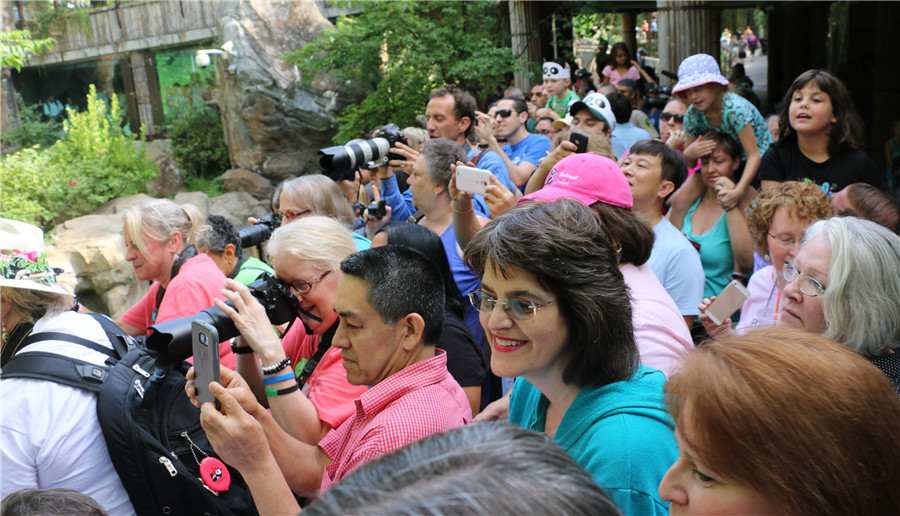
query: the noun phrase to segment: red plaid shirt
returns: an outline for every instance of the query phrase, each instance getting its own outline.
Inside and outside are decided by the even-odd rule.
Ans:
[[[355,401],[357,413],[329,432],[318,444],[332,460],[332,464],[326,467],[322,480],[320,493],[364,463],[432,434],[449,430],[470,422],[472,418],[469,402],[463,390],[448,372],[446,366],[446,354],[439,350],[435,357],[416,363],[394,374],[371,388]]]

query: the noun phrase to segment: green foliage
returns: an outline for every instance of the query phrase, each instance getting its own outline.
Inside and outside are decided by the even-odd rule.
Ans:
[[[343,143],[381,125],[392,122],[402,127],[412,125],[417,114],[423,114],[430,90],[447,83],[456,83],[477,97],[484,97],[488,92],[501,90],[508,84],[509,74],[514,68],[514,57],[508,45],[509,35],[500,23],[505,5],[495,1],[456,2],[452,1],[419,2],[410,0],[347,2],[339,4],[360,12],[356,15],[339,17],[335,27],[298,50],[287,53],[284,59],[300,68],[305,83],[309,84],[319,71],[330,73],[342,84],[349,84],[369,94],[360,103],[348,106],[339,117],[339,131],[333,140]]]
[[[66,136],[48,148],[32,147],[7,157],[0,166],[0,187],[3,193],[0,209],[6,217],[37,224],[48,230],[64,220],[90,213],[109,199],[141,192],[145,186],[158,172],[154,164],[146,159],[142,145],[136,153],[134,139],[126,135],[119,123],[123,113],[114,94],[108,106],[91,85],[87,100],[88,108],[83,112],[68,111],[68,119],[64,125]]]
[[[20,31],[0,31],[0,66],[5,67],[12,67],[19,71],[27,62],[31,55],[47,51],[51,49],[55,39],[51,37],[39,39],[33,39],[30,32],[25,30]]]
[[[5,152],[9,149],[15,150],[36,145],[51,145],[62,136],[62,127],[60,123],[53,120],[43,120],[41,111],[38,106],[26,106],[21,95],[17,91],[16,96],[19,109],[19,122],[16,128],[2,133],[2,146]]]
[[[202,192],[207,194],[209,198],[217,197],[225,193],[222,186],[222,181],[221,177],[209,178],[202,178],[189,175],[184,175],[184,184],[186,189],[191,192]]]
[[[170,112],[179,114],[167,127],[166,134],[170,138],[175,161],[179,164],[182,170],[200,178],[204,177],[209,173],[219,175],[229,168],[230,164],[228,150],[224,140],[224,133],[219,111],[210,107],[201,100],[199,78],[192,80],[190,89],[185,94],[170,96]]]
[[[48,2],[34,2],[29,4],[29,9],[31,16],[26,19],[26,26],[37,35],[42,37],[57,36],[61,37],[68,30],[77,30],[84,34],[89,40],[93,41],[93,29],[90,22],[90,15],[93,9],[91,2],[77,1],[71,6],[60,7]]]

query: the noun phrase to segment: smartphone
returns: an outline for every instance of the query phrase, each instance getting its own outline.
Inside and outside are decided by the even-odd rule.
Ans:
[[[571,132],[569,137],[569,141],[575,144],[577,148],[576,153],[583,153],[587,152],[587,146],[589,138],[588,136],[582,133],[578,132]]]
[[[219,359],[219,342],[218,333],[215,327],[206,322],[196,320],[192,321],[192,340],[195,376],[196,399],[201,403],[210,402],[215,403],[217,410],[221,405],[208,388],[210,382],[220,382]]]
[[[721,324],[738,310],[739,310],[750,294],[743,284],[736,280],[732,280],[710,305],[705,312],[709,317],[711,321],[717,325]]]
[[[456,185],[459,190],[482,195],[485,193],[487,187],[491,184],[490,179],[491,171],[461,165],[456,167]]]

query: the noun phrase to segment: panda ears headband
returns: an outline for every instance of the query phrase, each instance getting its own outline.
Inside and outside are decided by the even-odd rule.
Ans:
[[[552,62],[547,62],[542,65],[543,79],[570,79],[571,75],[570,70],[559,64],[560,63]]]

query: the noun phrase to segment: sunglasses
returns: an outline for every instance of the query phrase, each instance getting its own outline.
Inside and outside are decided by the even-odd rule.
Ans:
[[[499,116],[503,118],[506,118],[512,115],[513,111],[510,109],[500,109],[495,112],[495,116]]]
[[[674,118],[676,123],[683,123],[684,119],[684,115],[668,113],[664,112],[660,114],[660,120],[668,121]]]

